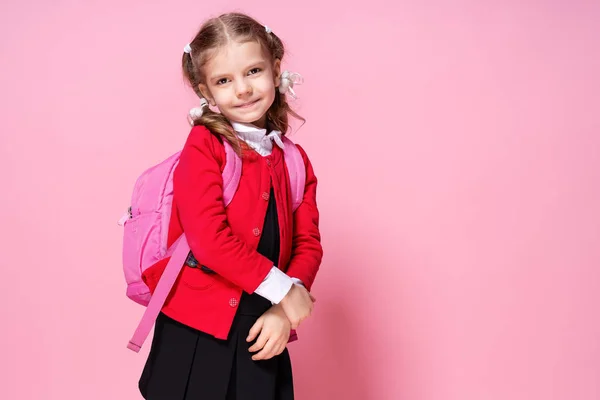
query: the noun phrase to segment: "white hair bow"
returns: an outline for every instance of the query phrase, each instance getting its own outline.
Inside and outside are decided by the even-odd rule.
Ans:
[[[303,84],[305,79],[299,74],[294,72],[290,72],[286,70],[282,73],[280,78],[281,80],[279,88],[279,92],[283,94],[289,92],[291,96],[295,99],[298,97],[292,87],[296,84]]]
[[[202,116],[204,112],[204,108],[208,106],[208,102],[205,98],[201,98],[200,101],[200,105],[199,107],[195,107],[190,110],[188,116],[188,120],[191,126],[195,125],[194,124],[194,121],[202,117]]]

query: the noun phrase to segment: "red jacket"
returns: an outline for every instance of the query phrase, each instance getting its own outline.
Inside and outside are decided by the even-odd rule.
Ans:
[[[217,274],[208,274],[197,268],[183,268],[162,310],[168,316],[184,324],[222,339],[227,338],[242,292],[253,293],[274,265],[271,261],[256,251],[259,241],[268,203],[271,181],[276,199],[280,232],[280,255],[278,266],[291,277],[300,279],[309,291],[313,283],[321,262],[323,253],[319,229],[319,214],[316,202],[317,181],[311,164],[304,150],[298,145],[306,166],[306,184],[302,204],[292,213],[290,185],[282,150],[274,145],[272,155],[263,157],[243,144],[242,174],[237,192],[226,210],[223,204],[222,174],[226,157],[223,144],[203,126],[196,126],[191,130],[180,156],[180,160],[173,177],[173,206],[168,235],[169,246],[185,231],[191,250],[200,264],[214,270]],[[148,268],[142,276],[152,293],[168,261],[165,259]]]

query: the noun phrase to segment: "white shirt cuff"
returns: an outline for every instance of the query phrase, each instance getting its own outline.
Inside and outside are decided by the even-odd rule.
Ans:
[[[278,304],[288,293],[295,281],[274,265],[264,280],[255,291],[255,293],[269,300],[274,304]]]
[[[304,286],[303,282],[297,278],[291,277],[292,281],[296,284],[299,285]]]

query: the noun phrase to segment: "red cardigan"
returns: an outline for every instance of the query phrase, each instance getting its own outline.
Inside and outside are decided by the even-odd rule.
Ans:
[[[321,262],[323,253],[319,228],[319,214],[316,202],[317,181],[311,164],[304,150],[298,145],[306,166],[306,184],[302,204],[292,213],[290,185],[282,150],[274,145],[272,155],[262,157],[243,143],[242,174],[237,192],[226,210],[223,204],[222,173],[226,157],[223,143],[204,126],[194,126],[181,152],[179,163],[174,172],[173,185],[173,206],[168,235],[169,246],[185,231],[191,250],[200,264],[214,270],[217,274],[208,274],[197,268],[183,268],[162,310],[167,315],[184,324],[222,339],[227,338],[242,292],[253,293],[274,265],[271,261],[256,251],[267,209],[271,182],[276,196],[280,234],[280,255],[278,266],[291,277],[299,278],[309,291],[313,283]],[[143,273],[143,279],[153,292],[168,261],[166,258],[149,268]]]

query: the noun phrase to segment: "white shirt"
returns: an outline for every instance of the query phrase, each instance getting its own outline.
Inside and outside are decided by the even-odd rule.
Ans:
[[[284,144],[281,138],[281,132],[274,130],[267,134],[267,129],[259,128],[251,124],[234,122],[231,123],[238,137],[245,142],[254,150],[263,157],[271,155],[274,143],[283,149]],[[274,265],[269,273],[255,291],[259,295],[269,300],[274,304],[278,304],[287,294],[295,282],[295,284],[304,285],[299,279],[290,277]]]

